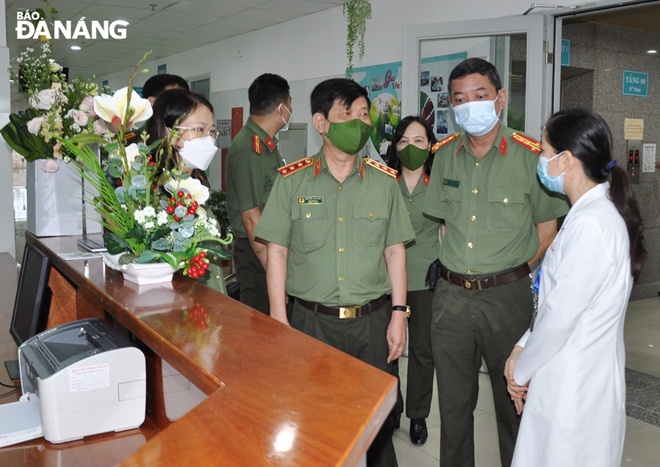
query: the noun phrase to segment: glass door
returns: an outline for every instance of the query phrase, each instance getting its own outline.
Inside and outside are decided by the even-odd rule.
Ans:
[[[505,124],[536,138],[540,137],[542,124],[549,114],[549,99],[544,99],[544,90],[552,77],[551,56],[546,54],[547,44],[552,42],[544,39],[548,21],[543,15],[533,15],[497,19],[415,25],[406,27],[404,43],[402,115],[420,115],[433,127],[437,137],[441,138],[457,130],[450,105],[447,87],[449,74],[456,65],[466,58],[478,57],[488,60],[496,66],[508,94],[507,105],[502,118]]]

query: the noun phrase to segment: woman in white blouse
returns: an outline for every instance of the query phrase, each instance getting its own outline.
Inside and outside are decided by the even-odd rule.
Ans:
[[[600,114],[588,109],[566,109],[553,114],[545,126],[538,169],[539,179],[549,190],[566,194],[572,206],[559,232],[546,253],[541,267],[538,296],[538,311],[529,329],[514,348],[505,369],[509,393],[522,418],[512,466],[602,467],[621,465],[625,428],[625,353],[623,337],[624,317],[633,282],[638,279],[646,254],[642,241],[642,220],[635,195],[625,170],[617,166],[613,157],[611,132]]]

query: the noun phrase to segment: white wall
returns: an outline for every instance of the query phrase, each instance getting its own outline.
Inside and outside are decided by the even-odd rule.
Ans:
[[[247,88],[254,78],[265,72],[280,74],[290,82],[293,101],[292,123],[309,123],[311,119],[309,107],[309,95],[315,84],[329,77],[343,76],[347,64],[345,52],[346,23],[341,6],[312,15],[147,63],[150,73],[139,77],[135,85],[141,85],[147,78],[155,73],[159,64],[167,64],[167,72],[187,78],[211,74],[211,101],[215,105],[215,119],[230,119],[232,107],[244,106],[244,118],[248,117]],[[367,21],[367,31],[365,41],[365,55],[361,63],[355,58],[354,66],[366,66],[403,60],[403,32],[406,25],[425,24],[522,15],[530,6],[530,0],[459,0],[372,0],[372,19]],[[132,64],[127,64],[126,70],[99,78],[99,83],[106,78],[113,90],[126,85]],[[309,154],[316,153],[322,141],[314,131],[308,131]],[[212,186],[219,186],[218,169],[211,166],[211,180]],[[566,6],[586,3],[570,0],[561,3]]]
[[[150,70],[149,74],[139,76],[135,84],[140,85],[150,76],[156,73],[158,64],[166,63],[168,73],[178,74],[186,78],[211,74],[211,92],[217,92],[247,88],[252,80],[263,72],[278,73],[292,82],[324,77],[343,75],[346,64],[345,48],[346,22],[340,6],[332,9],[181,53],[149,62],[144,66]],[[463,0],[459,1],[439,0],[372,0],[372,19],[367,21],[366,50],[364,59],[357,66],[377,64],[401,60],[403,55],[403,32],[406,25],[489,18],[520,15],[530,7],[530,0]],[[99,82],[107,78],[111,88],[116,89],[125,86],[133,64],[128,63],[126,69],[109,75],[99,77]],[[216,109],[216,118],[230,118],[230,108]],[[564,5],[584,3],[572,0],[567,0]],[[303,116],[299,112],[297,122]]]

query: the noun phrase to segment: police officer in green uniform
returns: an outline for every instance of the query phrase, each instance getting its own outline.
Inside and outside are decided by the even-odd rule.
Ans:
[[[424,209],[425,214],[445,221],[445,233],[439,249],[440,277],[434,294],[432,333],[433,356],[438,376],[438,389],[441,420],[440,466],[460,467],[474,465],[473,415],[478,397],[478,374],[483,356],[490,374],[497,421],[501,463],[503,467],[510,466],[520,420],[507,393],[503,371],[509,351],[529,326],[533,310],[530,269],[541,256],[556,234],[558,217],[566,214],[569,207],[564,197],[555,198],[542,188],[535,174],[540,146],[537,142],[502,125],[498,117],[505,107],[506,94],[495,67],[483,59],[471,58],[456,66],[449,76],[449,93],[457,124],[465,131],[439,141]]]
[[[425,120],[417,116],[408,116],[400,121],[393,136],[388,155],[388,165],[399,172],[399,184],[415,234],[415,241],[406,245],[406,256],[408,283],[408,303],[413,312],[408,322],[408,359],[406,401],[405,405],[406,415],[410,420],[410,439],[413,444],[424,445],[428,437],[426,419],[429,415],[433,391],[434,364],[432,354],[430,326],[433,292],[426,283],[426,274],[430,264],[436,259],[439,243],[439,224],[423,215],[423,208],[434,157],[430,150],[436,139],[432,129]]]
[[[260,218],[279,168],[284,164],[277,147],[276,133],[288,128],[292,110],[288,82],[279,75],[265,73],[256,78],[248,89],[248,94],[250,105],[250,116],[246,124],[235,137],[227,154],[225,170],[228,215],[234,238],[234,260],[237,280],[240,285],[240,301],[266,314],[269,312],[265,267],[267,258],[267,247],[254,241],[254,232]]]
[[[405,329],[408,310],[406,298],[405,243],[413,239],[414,235],[396,180],[396,171],[370,159],[357,158],[357,154],[368,140],[371,128],[368,97],[365,89],[353,81],[339,78],[324,81],[315,87],[311,96],[312,122],[324,141],[319,154],[282,167],[255,234],[268,242],[268,287],[272,317],[289,325],[286,313],[287,293],[294,302],[290,325],[390,374],[393,361],[404,351],[406,336]],[[367,452],[367,465],[397,466],[392,439],[392,428],[387,420]],[[386,297],[390,292],[393,306],[389,307]]]

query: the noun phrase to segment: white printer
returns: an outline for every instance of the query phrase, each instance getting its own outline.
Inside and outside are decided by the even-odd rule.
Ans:
[[[84,319],[52,328],[24,342],[18,349],[21,386],[23,394],[19,402],[0,405],[0,446],[6,446],[42,436],[53,444],[79,439],[89,435],[113,431],[120,431],[139,427],[145,419],[146,393],[146,375],[144,355],[106,322],[99,319]]]

